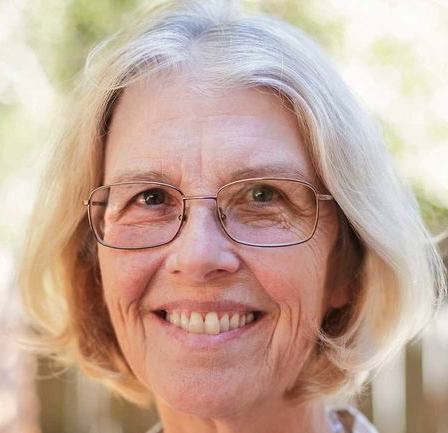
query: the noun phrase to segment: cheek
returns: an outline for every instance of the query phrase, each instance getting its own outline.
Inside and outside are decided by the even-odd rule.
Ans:
[[[149,250],[141,251],[134,251],[116,250],[105,248],[100,248],[98,254],[100,269],[105,300],[120,347],[129,364],[134,366],[145,365],[145,354],[141,349],[144,345],[146,340],[144,327],[139,306],[152,278],[159,266],[158,255],[148,254]]]
[[[282,250],[280,249],[263,254],[258,254],[253,263],[252,269],[255,275],[267,293],[279,306],[286,305],[292,307],[300,302],[306,304],[317,302],[321,299],[323,293],[326,271],[326,255],[319,245],[311,240],[308,243]]]
[[[267,351],[267,365],[276,365],[275,369],[279,374],[278,381],[288,381],[287,386],[294,382],[296,377],[284,376],[282,372],[289,371],[298,371],[306,360],[314,344],[316,332],[320,326],[322,315],[322,310],[321,306],[323,302],[326,266],[326,258],[325,249],[317,242],[312,240],[307,243],[286,249],[268,250],[259,251],[247,264],[265,292],[277,306],[277,311],[272,323],[272,333]]]
[[[160,255],[149,254],[148,250],[138,251],[115,250],[107,248],[100,248],[98,254],[101,276],[106,299],[113,298],[118,299],[125,305],[141,298],[144,294],[152,277],[160,265]]]
[[[325,307],[325,287],[327,267],[327,259],[331,245],[327,240],[327,236],[320,236],[317,231],[315,236],[307,243],[285,249],[269,250],[261,251],[252,261],[252,271],[269,297],[277,304],[277,313],[275,321],[273,341],[276,347],[274,351],[279,353],[283,359],[294,359],[298,362],[304,351],[315,338],[316,332],[320,327]]]

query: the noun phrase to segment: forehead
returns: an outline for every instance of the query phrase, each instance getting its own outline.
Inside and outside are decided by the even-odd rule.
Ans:
[[[258,88],[233,88],[207,93],[194,90],[187,78],[179,76],[138,82],[125,89],[114,111],[106,144],[105,183],[136,179],[160,180],[181,186],[193,183],[202,184],[222,184],[244,174],[275,175],[300,177],[312,182],[315,174],[302,141],[295,114],[270,90]]]

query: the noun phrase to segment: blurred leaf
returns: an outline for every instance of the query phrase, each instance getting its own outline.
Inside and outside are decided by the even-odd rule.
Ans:
[[[344,32],[345,28],[344,23],[340,18],[323,18],[317,10],[315,2],[310,0],[302,0],[299,6],[297,0],[267,0],[258,3],[257,9],[265,13],[279,17],[295,25],[315,39],[324,47],[329,51],[333,53],[342,51],[345,33]]]
[[[61,3],[54,7],[54,12],[59,19],[55,20],[50,7],[38,2],[30,12],[27,17],[29,23],[28,30],[28,38],[30,43],[41,58],[42,63],[55,86],[59,89],[65,91],[70,85],[74,77],[81,69],[90,50],[103,39],[119,30],[123,26],[135,7],[141,2],[137,0],[72,0]],[[36,15],[36,10],[41,10],[40,14]]]
[[[396,129],[390,122],[383,118],[377,118],[377,122],[381,123],[383,135],[388,147],[388,149],[391,153],[393,155],[398,158],[399,156],[403,154],[406,150],[405,142]]]
[[[430,87],[427,80],[427,75],[418,63],[411,45],[389,36],[385,36],[374,40],[376,41],[372,44],[370,56],[372,65],[376,66],[380,65],[393,68],[400,71],[401,85],[401,93],[405,95],[424,95],[430,92]]]
[[[428,227],[433,234],[436,234],[448,229],[448,208],[445,207],[429,197],[427,191],[425,191],[421,185],[414,183],[413,185],[413,189],[419,203],[421,212],[426,223]]]

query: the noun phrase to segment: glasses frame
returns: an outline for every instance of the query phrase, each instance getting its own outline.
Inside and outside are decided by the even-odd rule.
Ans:
[[[257,177],[237,180],[226,184],[219,188],[215,195],[197,195],[187,196],[177,187],[168,183],[153,181],[130,181],[114,183],[97,187],[91,191],[87,200],[83,200],[83,205],[87,207],[88,220],[91,229],[97,242],[102,245],[109,248],[125,250],[139,250],[153,248],[168,244],[175,240],[179,235],[187,219],[186,204],[187,200],[214,200],[215,204],[216,214],[221,227],[226,236],[236,243],[248,246],[264,248],[284,247],[302,244],[308,241],[313,237],[316,230],[319,218],[319,201],[329,201],[334,200],[333,196],[328,194],[320,194],[314,185],[306,181],[287,177]],[[312,190],[316,199],[316,216],[312,232],[307,239],[301,241],[288,243],[256,244],[242,241],[232,236],[226,229],[224,224],[224,220],[219,210],[218,199],[220,192],[228,187],[233,185],[250,181],[265,181],[267,180],[292,181],[306,186]],[[180,223],[178,229],[174,235],[169,241],[155,245],[144,247],[118,247],[110,245],[101,240],[97,234],[92,221],[91,208],[93,196],[97,191],[115,186],[124,185],[132,185],[130,184],[155,185],[159,185],[172,188],[180,193],[182,197],[182,214],[178,216]]]

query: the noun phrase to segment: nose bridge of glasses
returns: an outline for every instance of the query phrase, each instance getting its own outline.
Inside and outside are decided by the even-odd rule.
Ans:
[[[215,195],[197,195],[193,196],[184,196],[183,198],[184,202],[188,200],[201,200],[205,199],[214,200],[216,201],[217,200],[217,196]]]
[[[187,201],[206,200],[213,200],[215,201],[215,205],[217,208],[217,195],[195,195],[193,196],[186,196],[182,197],[182,198],[184,205],[184,210],[183,221],[187,221],[187,207],[186,205]]]

